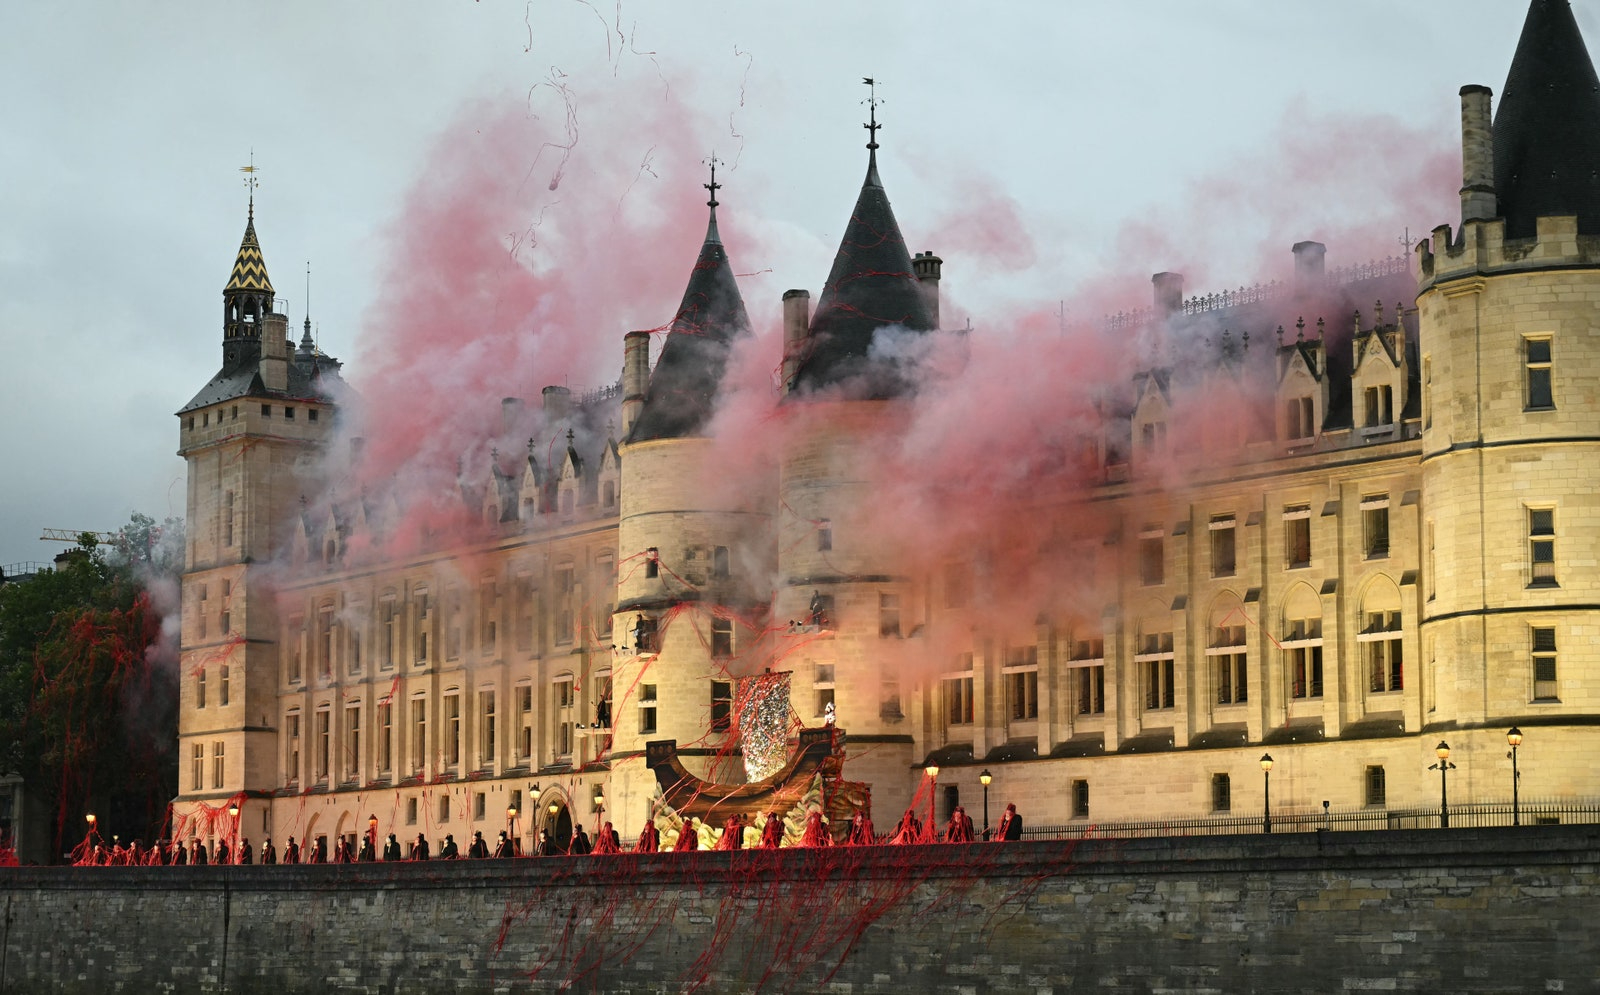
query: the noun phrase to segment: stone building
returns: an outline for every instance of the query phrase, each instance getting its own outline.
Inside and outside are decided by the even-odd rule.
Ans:
[[[738,678],[784,670],[799,722],[848,730],[847,777],[869,784],[878,822],[892,822],[938,765],[936,804],[976,806],[981,771],[1036,824],[1094,824],[1263,812],[1263,754],[1273,756],[1271,804],[1282,811],[1416,812],[1438,804],[1435,745],[1449,740],[1456,800],[1509,800],[1508,727],[1528,735],[1523,797],[1571,800],[1593,794],[1599,516],[1593,327],[1600,306],[1600,84],[1566,3],[1533,0],[1497,116],[1484,86],[1461,90],[1464,177],[1460,228],[1438,227],[1414,257],[1331,270],[1318,242],[1294,245],[1292,281],[1185,300],[1180,275],[1156,274],[1151,307],[1112,318],[1110,330],[1166,343],[1168,356],[1098,398],[1084,493],[1037,500],[1080,502],[1088,525],[1072,539],[1075,572],[1092,595],[1040,610],[1025,630],[937,625],[982,599],[981,563],[907,574],[862,538],[872,495],[865,437],[902,419],[913,382],[873,347],[887,328],[906,338],[939,334],[939,257],[909,253],[878,172],[877,143],[823,294],[785,293],[781,400],[790,427],[773,468],[727,488],[710,429],[730,351],[751,327],[716,224],[716,180],[700,255],[653,369],[647,332],[624,337],[620,385],[582,397],[547,387],[538,408],[503,401],[504,434],[566,439],[459,482],[481,534],[449,547],[386,555],[382,541],[402,510],[393,495],[330,495],[318,469],[335,443],[343,389],[337,361],[287,339],[251,221],[224,296],[224,368],[178,415],[189,476],[189,561],[184,583],[181,811],[191,832],[227,831],[219,812],[235,801],[244,834],[353,837],[369,824],[402,837],[508,829],[522,840],[604,817],[631,834],[656,810],[657,784],[644,762],[646,743],[670,739],[697,776],[736,781]],[[909,647],[925,663],[914,679],[890,663]],[[1225,419],[1201,417],[1221,398],[1244,398]]]

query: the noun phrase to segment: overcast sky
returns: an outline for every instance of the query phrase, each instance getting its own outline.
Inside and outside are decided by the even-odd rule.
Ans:
[[[49,559],[61,547],[38,541],[41,528],[114,530],[136,509],[158,518],[183,514],[184,476],[174,416],[220,364],[220,295],[243,229],[246,195],[238,168],[251,159],[261,168],[256,221],[269,271],[297,331],[305,313],[305,263],[312,264],[311,312],[322,344],[360,386],[357,356],[382,338],[369,316],[413,187],[423,181],[442,134],[493,103],[523,102],[529,115],[561,114],[570,98],[579,137],[571,168],[585,169],[584,155],[624,156],[641,166],[615,197],[665,204],[705,198],[640,135],[635,149],[604,117],[618,101],[687,108],[685,145],[723,158],[723,210],[758,219],[765,246],[756,259],[729,245],[755,319],[770,320],[786,287],[819,289],[863,175],[863,75],[881,81],[882,173],[911,249],[935,248],[946,260],[946,283],[976,324],[1003,306],[1073,299],[1076,288],[1116,267],[1140,281],[1159,269],[1201,267],[1195,292],[1272,275],[1259,247],[1326,235],[1328,205],[1284,177],[1371,172],[1359,182],[1405,186],[1404,164],[1456,149],[1460,85],[1502,86],[1526,7],[1516,0],[1454,0],[1449,4],[1232,0],[1046,0],[989,4],[828,0],[780,4],[593,0],[219,3],[16,1],[0,4],[0,535],[0,564]],[[1411,217],[1381,206],[1351,226],[1414,234],[1448,221],[1459,177],[1432,184],[1439,215]],[[1025,221],[1026,253],[974,234],[968,205],[1009,202]],[[639,302],[631,328],[669,319],[677,301]],[[615,373],[556,369],[529,374],[546,382],[592,383]],[[1600,2],[1579,0],[1578,21],[1595,38]],[[580,208],[551,195],[538,206],[557,222]],[[700,232],[689,231],[670,259],[692,258]],[[1330,265],[1362,261],[1330,240]],[[1264,217],[1248,218],[1259,170]],[[527,231],[533,218],[515,217],[505,231]]]

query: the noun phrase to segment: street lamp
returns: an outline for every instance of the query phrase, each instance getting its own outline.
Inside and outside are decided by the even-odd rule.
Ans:
[[[594,810],[598,813],[604,811],[604,804],[605,800],[604,796],[603,785],[597,782],[594,786],[593,795],[593,804]]]
[[[1270,774],[1274,761],[1270,754],[1263,754],[1259,761],[1264,777],[1264,802],[1263,831],[1269,835],[1272,831],[1272,824],[1270,808]]]
[[[989,786],[992,780],[992,773],[986,767],[978,776],[983,788],[983,840],[988,841],[990,835],[988,797],[989,793]]]
[[[1513,774],[1513,826],[1520,826],[1519,795],[1519,785],[1520,775],[1517,764],[1517,751],[1522,741],[1522,733],[1518,727],[1513,726],[1507,733],[1507,740],[1510,750],[1508,755],[1512,762]]]
[[[1428,767],[1429,770],[1439,769],[1441,776],[1441,828],[1449,828],[1449,822],[1447,796],[1447,774],[1449,769],[1455,769],[1456,765],[1449,762],[1450,748],[1446,742],[1441,741],[1435,749],[1438,762]]]
[[[940,769],[938,765],[931,763],[925,766],[925,773],[930,780],[929,822],[927,829],[928,838],[937,838],[935,806],[935,798],[937,791],[937,778]]]
[[[528,791],[530,800],[535,806],[541,797],[541,787],[536,783],[530,783]]]
[[[232,841],[230,848],[230,862],[237,862],[239,858],[238,851],[238,822],[240,810],[237,802],[231,802],[227,810],[231,821],[231,827],[229,835]]]

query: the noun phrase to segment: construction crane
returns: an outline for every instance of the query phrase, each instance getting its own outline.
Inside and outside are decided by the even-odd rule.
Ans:
[[[119,540],[120,536],[115,533],[92,531],[80,531],[45,528],[41,537],[41,541],[57,541],[78,544],[84,536],[92,537],[97,544],[110,544]]]

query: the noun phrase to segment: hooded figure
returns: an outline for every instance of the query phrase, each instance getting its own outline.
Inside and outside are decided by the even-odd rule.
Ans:
[[[248,837],[242,839],[239,851],[239,856],[238,863],[242,865],[248,865],[252,864],[254,860],[253,849]]]
[[[784,826],[778,812],[774,811],[768,813],[762,830],[760,847],[764,849],[777,849],[781,847],[784,834]]]
[[[388,835],[383,852],[383,861],[400,861],[402,858],[401,849],[395,834],[392,833]]]
[[[506,831],[501,831],[498,838],[496,847],[493,855],[495,859],[511,859],[514,855],[513,845]],[[540,842],[542,848],[547,835],[541,829]],[[548,854],[542,850],[536,854],[543,856]]]
[[[364,835],[357,856],[358,862],[375,862],[376,856],[373,841],[371,835]]]
[[[264,841],[261,852],[261,863],[264,865],[273,865],[277,863],[277,856],[275,848],[270,837],[267,837]]]
[[[1004,814],[1001,819],[995,837],[995,841],[1020,841],[1022,830],[1022,818],[1018,815],[1014,804],[1008,804]]]
[[[582,826],[575,827],[568,855],[587,855],[592,851],[591,843]]]
[[[808,817],[802,837],[800,845],[806,847],[825,847],[832,844],[831,836],[822,816],[821,810],[813,810]]]
[[[283,863],[287,865],[292,864],[298,864],[300,861],[300,848],[296,842],[294,837],[290,836],[287,841],[284,851]]]
[[[481,831],[475,831],[473,841],[469,844],[468,855],[468,859],[485,859],[489,857],[489,853],[487,845],[483,839]]]
[[[641,832],[633,852],[640,853],[657,853],[660,848],[660,837],[659,832],[653,820],[646,822]]]
[[[430,853],[428,841],[423,834],[419,833],[411,851],[410,859],[414,861],[426,861],[430,859]]]
[[[874,845],[876,841],[872,822],[869,815],[864,811],[856,813],[852,820],[849,835],[849,842],[853,845]]]
[[[440,849],[439,859],[452,860],[459,858],[458,848],[451,834],[447,834],[445,842]]]
[[[699,850],[698,817],[682,823],[674,848],[674,852],[683,852]]]

